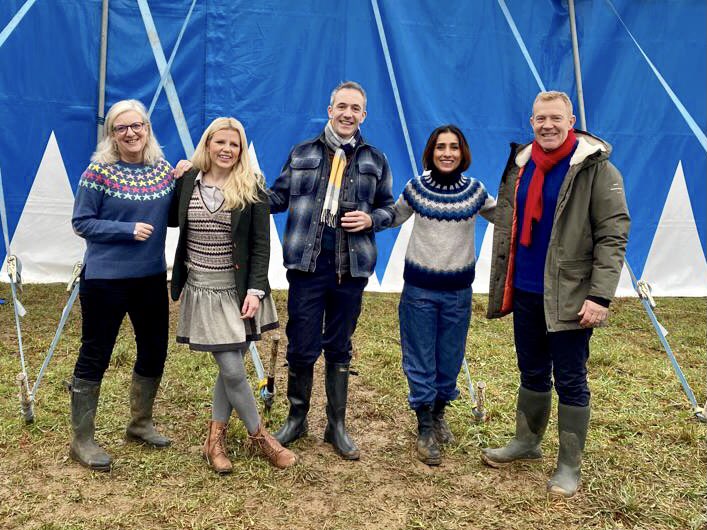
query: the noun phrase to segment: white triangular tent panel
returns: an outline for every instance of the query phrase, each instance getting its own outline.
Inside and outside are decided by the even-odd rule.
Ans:
[[[621,273],[618,285],[615,294],[616,297],[632,297],[637,296],[636,292],[631,281],[630,275],[626,266],[624,263]]]
[[[682,163],[679,161],[647,259],[642,276],[652,287],[653,296],[707,296],[707,262],[701,246],[689,197],[683,170]]]
[[[18,256],[22,264],[22,276],[23,282],[47,283],[68,281],[75,263],[82,260],[85,249],[84,241],[74,234],[71,224],[74,197],[56,138],[52,131],[32,186],[11,242],[12,252]],[[3,262],[2,270],[6,271],[6,257]]]
[[[472,287],[473,293],[488,293],[489,289],[490,274],[494,225],[489,223],[485,232],[476,266],[475,277]]]
[[[391,253],[381,284],[381,290],[388,292],[398,292],[402,291],[403,285],[403,280],[404,260],[414,223],[414,215],[402,224]]]
[[[272,289],[288,289],[288,284],[286,277],[286,270],[283,264],[283,252],[281,244],[273,217],[271,215],[270,220],[270,256],[268,278]],[[254,171],[262,173],[253,143],[251,142],[248,149],[250,161],[253,167]]]

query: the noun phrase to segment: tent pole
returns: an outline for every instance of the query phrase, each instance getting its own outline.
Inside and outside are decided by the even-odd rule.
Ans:
[[[109,4],[109,0],[102,0],[102,14],[101,25],[100,48],[99,79],[97,125],[97,143],[101,141],[103,134],[105,102],[105,86],[107,58],[107,39]]]
[[[574,65],[575,76],[577,92],[580,126],[582,130],[587,130],[583,93],[582,79],[577,36],[574,0],[568,0],[569,13]]]

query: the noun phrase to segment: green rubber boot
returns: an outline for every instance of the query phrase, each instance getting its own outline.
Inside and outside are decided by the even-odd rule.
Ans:
[[[84,466],[92,470],[106,472],[110,471],[112,460],[109,454],[100,447],[94,440],[96,411],[100,393],[101,382],[94,382],[73,377],[72,382],[68,387],[71,394],[71,417],[73,436],[70,446],[70,457]]]
[[[161,381],[161,377],[154,378],[144,377],[134,372],[133,373],[130,395],[131,420],[126,430],[126,440],[148,445],[155,448],[162,448],[167,447],[171,444],[171,440],[157,432],[153,423],[153,405]]]
[[[581,468],[582,456],[585,444],[590,416],[590,406],[581,407],[558,404],[558,412],[559,450],[557,468],[548,483],[548,494],[556,496],[560,496],[568,498],[574,496],[579,486],[581,475]]]
[[[506,466],[516,461],[542,459],[541,442],[545,432],[549,418],[551,406],[551,392],[537,392],[519,386],[516,416],[516,435],[506,446],[499,448],[483,448],[480,460],[491,467],[498,468]]]

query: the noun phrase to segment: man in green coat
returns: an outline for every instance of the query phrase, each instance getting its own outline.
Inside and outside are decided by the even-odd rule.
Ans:
[[[482,461],[493,468],[502,467],[515,461],[541,459],[540,447],[550,414],[553,380],[558,396],[558,425],[560,444],[557,469],[548,483],[549,494],[572,497],[579,486],[581,462],[590,416],[590,399],[586,367],[593,328],[603,325],[621,273],[630,223],[621,175],[609,160],[612,146],[598,138],[573,128],[575,120],[570,99],[564,92],[538,93],[530,120],[535,139],[530,145],[514,145],[500,185],[495,216],[488,317],[495,318],[514,312],[514,335],[520,378],[517,406],[515,438],[502,448],[482,450]]]

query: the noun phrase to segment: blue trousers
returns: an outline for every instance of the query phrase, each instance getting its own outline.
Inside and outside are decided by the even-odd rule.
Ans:
[[[592,333],[592,328],[554,332],[548,332],[544,314],[543,295],[515,289],[513,302],[514,334],[518,365],[520,372],[521,385],[527,389],[537,392],[549,392],[552,388],[554,375],[554,385],[561,404],[582,407],[589,405],[590,393],[588,385],[586,364],[589,357],[589,343]]]
[[[289,283],[288,300],[288,319],[286,330],[288,339],[287,359],[290,366],[303,368],[314,364],[323,351],[326,361],[336,363],[349,363],[352,355],[351,338],[356,328],[358,318],[360,314],[363,291],[369,278],[355,278],[345,273],[340,279],[335,270],[333,253],[323,252],[317,260],[315,272],[305,272],[294,270],[287,270],[287,278]]]
[[[399,312],[403,370],[408,380],[409,390],[408,401],[411,408],[415,410],[424,405],[430,405],[437,401],[447,402],[456,399],[459,394],[456,384],[465,354],[466,340],[471,318],[472,288],[450,291],[433,290],[417,287],[406,282],[400,299]]]

